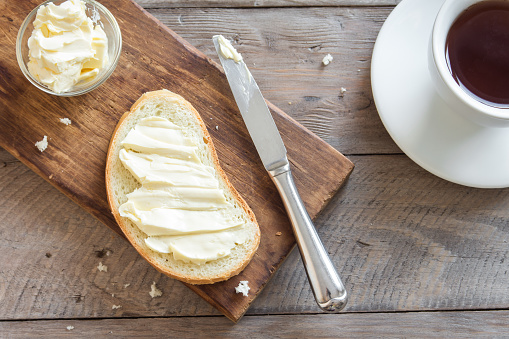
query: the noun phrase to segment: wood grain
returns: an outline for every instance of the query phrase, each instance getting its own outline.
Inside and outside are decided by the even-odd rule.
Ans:
[[[149,9],[152,14],[212,59],[218,60],[210,40],[213,35],[220,33],[233,40],[234,45],[242,54],[267,99],[283,109],[295,119],[335,148],[345,154],[386,154],[401,153],[384,128],[378,116],[372,95],[370,79],[371,54],[377,34],[393,7],[381,8],[332,7],[328,8],[283,8],[259,9],[201,8]],[[321,64],[323,57],[329,53],[335,58],[326,68]],[[346,92],[341,93],[341,88],[345,88]]]
[[[320,225],[319,233],[335,264],[340,270],[350,295],[348,311],[456,310],[461,309],[506,309],[509,305],[509,298],[506,294],[509,275],[509,225],[509,189],[488,190],[469,188],[444,181],[425,171],[405,156],[380,155],[351,157],[356,164],[356,169],[346,185],[315,222]],[[299,288],[307,282],[299,270],[300,260],[296,253],[290,256],[285,264],[285,271],[278,272],[272,282],[288,289],[287,293],[270,289],[262,294],[252,311],[262,314],[268,310],[263,306],[278,301],[278,312],[296,313],[312,311],[312,295],[308,289]]]
[[[111,9],[122,30],[123,52],[114,75],[98,90],[79,97],[67,98],[49,96],[30,85],[21,75],[13,54],[15,37],[14,30],[9,31],[8,39],[2,42],[5,55],[0,58],[0,66],[6,79],[16,79],[1,83],[0,105],[5,114],[0,116],[0,144],[24,163],[112,229],[120,232],[110,213],[105,197],[104,174],[106,152],[111,135],[120,117],[144,91],[166,88],[183,95],[200,113],[210,130],[222,166],[232,183],[255,212],[262,234],[259,249],[247,268],[238,277],[212,285],[188,286],[234,321],[241,317],[295,244],[290,225],[278,193],[262,165],[239,113],[225,77],[217,65],[173,32],[128,0],[102,3]],[[293,166],[295,181],[310,215],[313,219],[344,182],[353,168],[352,162],[297,123],[278,108],[269,103],[275,121],[287,147],[289,160]],[[20,5],[3,0],[0,10],[11,19],[9,26],[17,27],[37,1],[27,1]],[[252,294],[247,298],[231,293],[240,280],[249,280]],[[49,135],[49,147],[43,154],[33,144],[43,136]],[[61,117],[70,118],[74,123],[69,127],[58,122]],[[277,232],[282,232],[282,236],[273,236]]]
[[[506,221],[509,217],[509,189],[485,190],[468,188],[446,182],[426,172],[403,155],[391,156],[352,156],[357,166],[346,185],[316,220],[318,231],[351,296],[346,312],[375,312],[398,311],[507,309],[509,305],[507,286],[509,267],[509,229]],[[181,284],[160,274],[147,263],[121,238],[113,235],[97,221],[2,149],[0,157],[0,251],[5,259],[0,262],[0,320],[28,319],[185,316],[218,315],[217,311]],[[298,251],[293,251],[249,309],[249,315],[319,313],[309,287]],[[151,299],[148,293],[153,280],[163,292],[163,297]],[[97,268],[99,261],[108,266],[108,272],[99,272]],[[120,309],[112,310],[112,305],[122,305]]]
[[[489,312],[429,312],[360,314],[272,316],[247,316],[235,327],[225,319],[213,317],[142,319],[63,320],[41,321],[20,321],[0,323],[0,331],[9,338],[42,337],[46,338],[67,337],[101,337],[123,338],[127,337],[158,338],[163,337],[196,338],[198,333],[203,333],[208,338],[294,338],[383,337],[411,338],[416,337],[437,338],[508,337],[509,333],[507,322],[509,311],[493,311]],[[72,329],[66,328],[72,325]]]
[[[0,262],[0,319],[25,319],[44,318],[146,316],[173,316],[194,314],[201,315],[220,314],[215,309],[182,284],[161,274],[154,269],[121,237],[115,235],[101,223],[5,151],[0,150],[0,194],[3,198],[0,205],[0,252],[5,259]],[[153,280],[164,294],[160,297],[152,299],[149,294]],[[107,266],[107,272],[100,272],[97,268],[100,262]],[[112,309],[112,305],[121,305],[120,309]]]
[[[376,6],[393,6],[398,4],[402,0],[342,0],[340,3],[336,0],[255,0],[251,1],[239,0],[189,0],[185,1],[179,0],[136,0],[136,2],[146,9],[157,8],[165,8],[202,7],[209,8],[213,7],[218,8],[228,7],[239,8],[250,8],[255,7],[259,8],[272,7],[325,7]]]
[[[509,189],[484,190],[467,188],[446,182],[424,171],[405,156],[387,153],[400,153],[379,121],[374,107],[351,104],[370,98],[369,73],[362,69],[353,90],[347,85],[346,95],[353,94],[349,104],[328,106],[321,100],[305,99],[306,91],[336,89],[344,84],[338,81],[351,64],[355,69],[358,53],[370,59],[372,44],[391,7],[342,8],[343,4],[366,3],[362,1],[348,1],[329,8],[281,8],[259,9],[237,8],[185,9],[184,6],[244,6],[236,1],[186,1],[141,0],[150,11],[211,57],[205,43],[216,30],[216,21],[227,24],[226,19],[245,24],[250,38],[257,39],[256,30],[284,32],[295,41],[299,37],[309,45],[321,39],[298,29],[294,35],[285,28],[287,22],[295,28],[297,17],[306,28],[319,27],[323,36],[334,37],[327,32],[328,18],[343,13],[354,13],[341,39],[332,40],[328,48],[333,51],[336,76],[305,76],[312,68],[309,62],[301,65],[307,71],[293,74],[286,59],[293,56],[295,42],[288,43],[276,33],[273,45],[278,51],[273,54],[263,39],[236,45],[256,65],[251,68],[262,88],[272,87],[266,97],[350,157],[357,166],[346,185],[314,222],[344,280],[351,299],[345,314],[333,315],[318,314],[298,253],[292,252],[241,321],[235,327],[212,307],[181,284],[158,274],[133,249],[8,153],[0,149],[0,290],[0,332],[4,337],[73,336],[163,337],[175,333],[179,336],[254,337],[299,337],[306,336],[339,337],[507,337],[507,311],[474,311],[489,309],[509,309],[507,286]],[[163,292],[163,297],[152,299],[147,295],[153,280]],[[8,15],[0,18],[2,33],[18,28],[9,24]],[[318,124],[323,120],[338,119],[332,132]],[[108,266],[108,272],[98,272],[96,267],[100,260]],[[285,76],[290,78],[278,93],[277,88]],[[264,11],[273,21],[263,21],[259,11]],[[233,26],[224,31],[230,37],[236,37]],[[312,121],[304,118],[311,109],[316,115]],[[360,37],[367,42],[359,46],[352,37]],[[319,62],[320,51],[313,53],[308,54]],[[252,59],[258,48],[265,50]],[[73,331],[65,330],[68,325],[76,326]],[[111,310],[112,305],[122,305],[118,310]],[[290,1],[272,2],[284,6]]]

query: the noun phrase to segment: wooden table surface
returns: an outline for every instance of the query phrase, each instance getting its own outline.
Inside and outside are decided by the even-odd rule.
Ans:
[[[449,183],[425,171],[409,159],[394,143],[382,125],[374,104],[370,85],[370,65],[373,46],[379,29],[399,0],[284,0],[247,2],[240,0],[136,0],[141,6],[211,58],[217,60],[210,38],[218,32],[232,39],[246,61],[266,98],[348,157],[356,166],[348,181],[314,223],[350,294],[349,304],[341,314],[324,314],[319,311],[310,290],[298,251],[294,250],[240,322],[235,325],[182,284],[160,274],[141,258],[127,242],[84,211],[5,151],[0,151],[0,337],[66,336],[227,337],[281,336],[286,337],[418,336],[435,337],[509,336],[509,226],[509,189],[475,189]],[[153,281],[164,294],[153,299],[149,294]],[[320,61],[329,52],[335,59],[325,68]],[[98,271],[99,262],[107,266],[107,272]]]

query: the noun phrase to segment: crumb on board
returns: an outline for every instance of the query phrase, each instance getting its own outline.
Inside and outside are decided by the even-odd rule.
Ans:
[[[248,281],[240,281],[238,286],[236,288],[235,286],[236,293],[242,293],[243,295],[243,296],[247,297],[249,292],[250,288],[248,285]]]
[[[112,305],[112,309],[118,309],[122,307],[121,305]]]
[[[130,286],[130,283],[127,283],[122,286],[125,288],[126,288]]]
[[[326,66],[330,64],[330,63],[333,59],[333,58],[331,54],[327,54],[322,60],[323,65]]]
[[[111,295],[113,298],[115,296],[113,292]]]
[[[281,236],[282,234],[282,232],[278,231],[280,232],[276,232],[276,236]]]
[[[340,93],[343,94],[348,91],[347,90],[347,89],[343,87],[340,88]]]
[[[102,262],[99,262],[99,266],[98,264],[97,269],[101,272],[107,272],[107,266],[102,264]]]
[[[35,144],[35,145],[38,149],[41,152],[45,151],[48,146],[47,136],[45,134],[43,138],[41,141],[37,141]]]
[[[216,125],[215,128],[217,131],[219,127]]]
[[[59,119],[61,123],[67,126],[71,125],[72,121],[68,118],[61,118]]]
[[[149,293],[152,298],[158,297],[162,296],[162,291],[157,288],[156,286],[156,282],[154,280],[151,286],[151,291]]]
[[[74,326],[68,326],[65,328],[69,331],[70,331],[74,329]]]
[[[290,101],[287,103],[290,105],[292,105],[292,102]]]

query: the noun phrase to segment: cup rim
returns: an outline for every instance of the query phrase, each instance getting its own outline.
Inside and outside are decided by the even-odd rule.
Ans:
[[[119,25],[112,13],[102,4],[94,0],[80,0],[84,2],[91,4],[102,12],[110,22],[114,32],[115,43],[114,46],[116,47],[113,55],[113,59],[109,65],[107,70],[92,84],[85,88],[77,90],[70,90],[65,92],[57,93],[37,81],[29,71],[23,59],[22,52],[22,38],[26,30],[39,9],[40,8],[50,3],[59,2],[63,2],[66,0],[47,0],[37,6],[26,16],[19,29],[16,40],[16,56],[19,67],[26,78],[36,87],[46,93],[58,96],[67,97],[78,96],[89,92],[97,88],[107,80],[115,70],[121,55],[122,47],[122,37]]]
[[[446,60],[445,41],[451,26],[447,26],[445,23],[450,16],[449,13],[453,4],[459,2],[455,0],[446,0],[440,9],[434,23],[432,31],[431,41],[433,61],[440,77],[447,87],[461,102],[477,112],[493,118],[504,120],[509,120],[509,108],[499,108],[490,106],[475,99],[463,90],[453,78]],[[469,7],[484,0],[477,0],[461,9],[460,14]],[[458,16],[451,21],[454,23]]]

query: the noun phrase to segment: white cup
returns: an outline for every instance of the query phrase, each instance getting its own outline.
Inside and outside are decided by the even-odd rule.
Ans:
[[[450,28],[458,16],[470,6],[484,0],[446,0],[439,11],[434,23],[429,46],[428,64],[432,80],[440,96],[450,105],[453,110],[474,122],[483,126],[490,127],[509,127],[509,109],[490,106],[477,100],[462,89],[452,76],[446,58],[446,41],[448,34]]]

